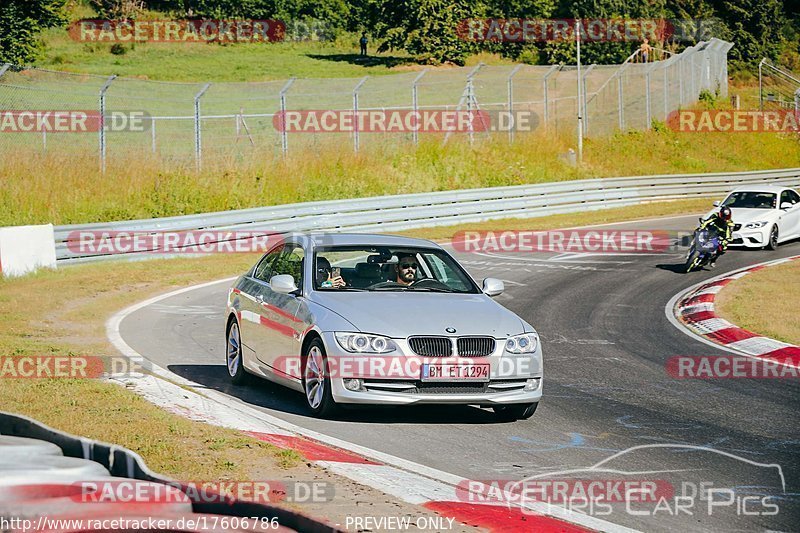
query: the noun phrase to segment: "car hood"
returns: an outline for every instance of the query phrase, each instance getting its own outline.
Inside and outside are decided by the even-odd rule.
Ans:
[[[732,208],[732,219],[735,224],[744,224],[756,221],[772,221],[777,210],[771,209],[736,208]]]
[[[524,327],[520,318],[483,294],[460,294],[393,292],[386,291],[365,293],[349,292],[317,292],[313,293],[311,300],[337,313],[353,324],[362,332],[384,335],[395,338],[403,338],[414,335],[450,335],[444,328],[455,328],[455,335],[486,335],[500,338],[522,333]]]
[[[743,225],[747,223],[761,220],[772,221],[776,213],[776,209],[733,208],[731,210],[733,223]],[[719,209],[715,209],[706,214],[705,219],[709,218],[710,216],[719,211]]]

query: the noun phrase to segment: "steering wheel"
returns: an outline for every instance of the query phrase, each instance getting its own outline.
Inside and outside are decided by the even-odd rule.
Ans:
[[[410,286],[413,288],[418,288],[416,287],[424,288],[426,287],[431,288],[447,290],[452,290],[449,286],[442,282],[438,280],[431,278],[423,278],[413,282]]]
[[[383,281],[368,286],[367,289],[372,289],[388,287],[406,287],[401,284],[394,281]]]

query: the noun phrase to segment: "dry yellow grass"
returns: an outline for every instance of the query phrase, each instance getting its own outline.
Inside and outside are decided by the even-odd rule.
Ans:
[[[800,297],[800,261],[797,260],[786,264],[767,268],[750,274],[729,284],[718,295],[715,301],[716,313],[740,327],[759,334],[792,344],[800,345],[800,313],[797,308]]]
[[[477,141],[473,146],[456,140],[443,147],[440,140],[425,140],[416,148],[408,141],[378,144],[364,137],[362,154],[354,155],[351,144],[317,146],[304,149],[296,143],[285,161],[273,153],[254,152],[237,159],[208,156],[203,172],[196,174],[191,158],[184,167],[169,166],[149,154],[120,160],[110,158],[107,175],[100,174],[95,153],[76,159],[56,155],[55,148],[45,157],[25,149],[9,150],[0,161],[0,225],[47,223],[62,224],[169,216],[307,201],[559,181],[593,177],[748,170],[800,166],[800,145],[795,137],[764,134],[702,134],[663,132],[633,132],[605,138],[586,139],[584,166],[574,169],[558,157],[575,144],[572,137],[519,136],[511,147],[504,138]]]

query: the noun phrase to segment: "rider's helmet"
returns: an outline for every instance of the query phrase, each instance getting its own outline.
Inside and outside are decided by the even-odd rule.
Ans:
[[[719,215],[721,219],[726,221],[730,221],[732,217],[732,213],[730,208],[726,206],[724,206],[719,210]]]

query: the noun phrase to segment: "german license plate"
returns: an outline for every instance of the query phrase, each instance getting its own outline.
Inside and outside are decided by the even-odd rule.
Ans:
[[[460,364],[433,363],[422,365],[422,381],[489,381],[490,364]]]

